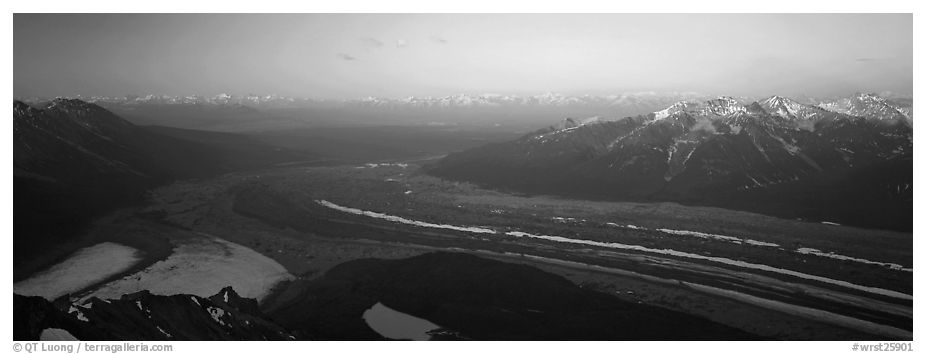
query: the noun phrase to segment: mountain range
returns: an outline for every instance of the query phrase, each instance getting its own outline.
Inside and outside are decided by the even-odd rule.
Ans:
[[[439,177],[532,193],[568,195],[596,199],[648,201],[668,201],[744,209],[788,217],[835,222],[871,227],[906,230],[912,229],[912,114],[895,103],[872,94],[859,95],[813,106],[778,96],[747,104],[728,96],[704,101],[681,101],[653,113],[617,119],[567,119],[556,125],[530,133],[514,141],[488,145],[452,154],[428,167],[428,172]]]
[[[73,98],[104,106],[175,105],[238,105],[258,108],[279,107],[299,107],[324,106],[394,108],[458,108],[520,106],[572,107],[587,106],[649,106],[660,101],[664,105],[681,100],[698,100],[709,99],[710,95],[694,92],[640,92],[604,95],[568,95],[549,92],[537,95],[461,94],[442,96],[411,96],[403,98],[366,97],[355,99],[320,99],[293,97],[272,94],[266,95],[249,94],[245,95],[236,95],[224,93],[212,96],[200,95],[179,96],[163,95],[87,96],[77,96]],[[877,97],[883,96],[894,101],[894,105],[901,110],[909,112],[911,103],[908,97],[887,92],[880,95],[872,94],[857,95],[850,98],[839,98],[831,99],[800,96],[800,100],[815,105],[832,105],[862,96]],[[52,99],[37,97],[18,99],[27,102],[44,102]],[[750,97],[739,97],[744,100],[755,100]]]
[[[704,96],[693,93],[641,93],[601,96],[571,96],[549,93],[531,96],[491,95],[455,95],[439,97],[410,97],[399,99],[368,97],[359,99],[331,100],[264,95],[169,96],[159,95],[113,97],[98,96],[78,98],[101,106],[136,124],[143,125],[161,125],[191,129],[236,132],[282,130],[322,126],[404,125],[429,124],[444,126],[494,126],[503,125],[521,130],[532,129],[540,122],[570,114],[602,114],[606,112],[630,115],[647,112],[682,99],[696,99]],[[49,99],[31,98],[24,100],[34,105],[44,105]]]
[[[415,107],[419,108],[486,107],[495,107],[509,105],[569,106],[592,105],[608,105],[615,106],[637,104],[652,100],[695,99],[705,96],[694,92],[680,93],[667,93],[641,92],[615,95],[565,95],[554,93],[524,96],[514,95],[484,94],[477,95],[461,94],[435,97],[431,96],[398,98],[367,97],[355,99],[324,99],[300,98],[275,95],[240,95],[220,94],[212,96],[197,95],[185,96],[155,95],[130,95],[118,97],[112,96],[78,96],[74,98],[104,106],[111,105],[242,105],[254,107],[284,107],[331,106],[359,106],[383,108]],[[47,98],[36,97],[21,100],[31,102],[49,101]]]
[[[434,97],[430,96],[398,98],[369,97],[357,99],[319,99],[290,97],[277,95],[236,95],[222,94],[211,96],[128,95],[119,97],[101,96],[78,96],[74,98],[98,105],[137,125],[159,125],[179,128],[231,132],[278,131],[326,126],[416,125],[497,127],[525,132],[530,131],[547,122],[567,116],[577,117],[592,116],[624,117],[645,114],[660,110],[679,101],[708,101],[712,96],[691,92],[637,92],[611,95],[567,95],[552,93],[536,95],[462,94]],[[842,102],[843,98],[825,99],[800,96],[799,101],[812,105],[850,107]],[[912,99],[886,92],[897,109],[912,117]],[[20,99],[34,106],[44,106],[53,99],[35,97]],[[739,101],[750,102],[757,99],[749,97],[737,97]]]

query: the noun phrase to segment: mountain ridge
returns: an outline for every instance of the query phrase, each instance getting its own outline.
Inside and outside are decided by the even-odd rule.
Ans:
[[[288,331],[271,321],[258,309],[256,300],[241,298],[230,286],[209,297],[202,297],[186,294],[166,295],[155,295],[147,291],[123,295],[118,299],[106,299],[92,298],[82,304],[73,304],[63,301],[52,303],[40,297],[31,297],[14,294],[14,340],[47,340],[46,336],[49,329],[63,331],[76,340],[292,340],[296,338]]]
[[[14,227],[14,262],[17,272],[28,273],[30,268],[22,265],[32,261],[32,257],[73,239],[92,219],[111,209],[141,201],[147,189],[178,179],[207,177],[237,169],[247,169],[283,161],[305,159],[304,154],[267,146],[243,136],[223,134],[224,140],[216,142],[211,136],[219,133],[186,132],[172,136],[169,131],[137,126],[98,105],[74,99],[56,99],[36,108],[18,100],[13,102],[13,127]],[[207,135],[210,139],[197,139]]]
[[[454,153],[427,167],[427,172],[440,177],[536,193],[550,193],[594,198],[651,201],[674,201],[762,210],[761,203],[779,204],[775,209],[787,210],[788,206],[809,209],[798,213],[773,213],[790,217],[807,217],[819,208],[832,207],[840,211],[823,214],[850,224],[865,213],[845,205],[846,197],[838,194],[866,195],[864,203],[890,207],[893,211],[904,210],[912,200],[912,175],[886,176],[882,186],[846,185],[848,176],[873,167],[895,165],[903,169],[912,158],[912,122],[898,119],[893,111],[887,111],[885,116],[874,114],[862,117],[835,112],[774,96],[746,105],[728,97],[699,102],[682,101],[654,113],[561,130],[555,126],[530,133],[517,140]],[[756,190],[788,189],[782,186],[794,187],[783,195],[809,193],[828,202],[814,202],[804,207],[766,195],[758,199]],[[898,220],[913,220],[909,217],[862,223],[871,226],[906,229],[911,224],[895,225]],[[887,189],[904,190],[900,195],[885,194]],[[795,196],[798,200],[807,201],[806,197]],[[874,170],[863,174],[878,174]]]

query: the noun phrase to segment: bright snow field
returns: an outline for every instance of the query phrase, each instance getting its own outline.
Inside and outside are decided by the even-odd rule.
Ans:
[[[68,258],[46,270],[27,279],[14,284],[14,293],[29,296],[40,296],[50,300],[53,300],[63,295],[76,292],[105,279],[128,269],[141,259],[139,251],[133,248],[112,242],[105,242],[96,245],[80,249]]]
[[[224,287],[230,286],[243,297],[262,300],[278,282],[295,278],[284,267],[275,261],[251,249],[235,243],[212,237],[203,237],[180,241],[173,254],[143,270],[107,284],[84,298],[97,297],[103,299],[116,299],[122,295],[145,290],[157,295],[189,294],[206,297],[216,294]]]

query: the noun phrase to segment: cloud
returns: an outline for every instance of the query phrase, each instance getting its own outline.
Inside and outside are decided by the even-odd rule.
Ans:
[[[448,42],[447,40],[441,37],[437,36],[431,36],[430,38],[433,42],[441,44],[447,44]]]
[[[347,61],[352,61],[357,59],[357,58],[348,54],[344,53],[338,53],[337,56],[340,59]]]
[[[807,131],[814,132],[815,128],[815,122],[812,120],[804,120],[798,119],[797,121],[796,119],[798,129],[806,130]]]
[[[888,61],[896,59],[892,57],[884,58],[883,58],[861,57],[863,58],[856,58],[857,63],[858,62],[869,62]]]
[[[404,48],[408,46],[408,42],[404,39],[398,39],[395,44],[397,48]]]
[[[714,126],[712,121],[707,119],[702,119],[704,120],[699,120],[692,126],[690,130],[693,131],[701,130],[710,133],[716,133],[716,129]]]
[[[385,44],[383,42],[375,38],[369,37],[365,37],[360,39],[361,43],[366,46],[369,47],[381,47]]]

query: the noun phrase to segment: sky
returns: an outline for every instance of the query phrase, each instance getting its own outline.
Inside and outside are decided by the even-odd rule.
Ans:
[[[14,97],[167,94],[171,95],[272,94],[300,97],[343,99],[370,97],[442,96],[462,93],[530,95],[551,92],[574,95],[638,92],[693,92],[735,96],[804,95],[824,97],[866,92],[912,94],[913,66],[912,14],[14,14]]]

